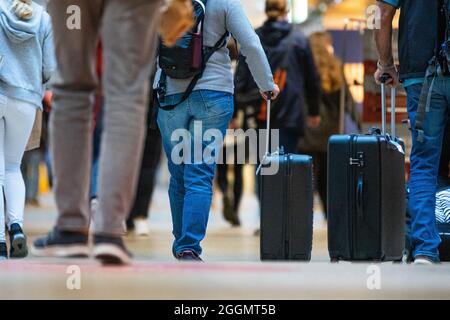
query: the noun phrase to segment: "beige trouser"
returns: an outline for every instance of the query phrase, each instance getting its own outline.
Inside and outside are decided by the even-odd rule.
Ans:
[[[105,101],[104,120],[104,129],[101,143],[100,168],[98,184],[99,205],[93,217],[96,233],[115,236],[123,233],[123,222],[128,214],[134,198],[141,158],[147,109],[148,89],[148,81],[153,63],[157,40],[157,30],[159,23],[159,9],[161,4],[160,0],[50,0],[48,9],[53,21],[55,45],[58,65],[58,73],[53,87],[54,97],[50,123],[51,150],[53,163],[55,196],[59,215],[57,225],[60,230],[69,231],[88,231],[90,219],[89,192],[92,149],[92,120],[94,95],[98,85],[96,70],[96,48],[100,37],[103,47],[103,72],[102,82]],[[76,26],[77,18],[81,21],[81,29],[68,28]]]

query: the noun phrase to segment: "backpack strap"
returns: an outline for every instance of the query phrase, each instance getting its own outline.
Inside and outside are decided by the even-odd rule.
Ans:
[[[201,72],[194,77],[191,81],[179,102],[173,105],[161,106],[159,99],[159,95],[164,99],[166,92],[165,92],[167,85],[167,75],[162,70],[161,73],[160,83],[157,90],[156,102],[161,109],[168,111],[175,109],[179,105],[187,100],[187,99],[192,93],[199,80],[201,79],[206,68],[207,63],[213,54],[224,46],[226,45],[226,40],[229,35],[228,30],[216,43],[213,47],[206,47],[204,60]]]
[[[201,16],[201,18],[196,26],[197,28],[197,32],[199,32],[200,28],[202,31],[203,27],[204,21],[206,13],[206,10],[207,0],[193,0],[193,2],[195,2],[199,4],[202,9],[203,13]]]
[[[430,62],[428,67],[419,99],[418,107],[415,118],[415,129],[418,135],[417,137],[417,141],[423,143],[424,141],[424,122],[426,114],[430,109],[431,101],[435,80],[437,76],[437,60],[435,56]]]
[[[442,75],[442,70],[438,58],[440,54],[440,50],[439,37],[438,37],[435,51],[435,55],[430,61],[427,69],[423,87],[420,95],[418,107],[415,118],[415,128],[414,128],[417,132],[417,142],[423,143],[425,139],[424,127],[424,123],[426,115],[430,110],[431,102],[432,95],[436,77]],[[449,15],[449,10],[450,0],[442,0],[442,7],[445,14],[446,24],[445,37],[445,41],[449,35],[450,29],[449,31],[450,26]]]

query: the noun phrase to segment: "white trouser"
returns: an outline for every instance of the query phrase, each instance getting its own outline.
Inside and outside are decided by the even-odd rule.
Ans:
[[[5,242],[5,215],[9,228],[12,224],[17,223],[22,226],[23,221],[25,198],[25,187],[20,168],[23,155],[34,124],[36,111],[36,107],[30,103],[7,97],[0,94],[0,191],[0,228],[0,242]],[[5,204],[6,202],[6,214],[5,211]],[[5,203],[3,200],[4,194]]]

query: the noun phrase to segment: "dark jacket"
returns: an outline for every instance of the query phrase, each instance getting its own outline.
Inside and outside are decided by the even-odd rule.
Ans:
[[[256,30],[268,57],[273,73],[282,64],[286,64],[287,75],[285,87],[279,98],[273,106],[272,121],[272,128],[286,128],[295,129],[300,135],[303,134],[304,124],[305,105],[309,106],[306,114],[314,116],[319,114],[320,80],[309,45],[308,39],[298,30],[293,30],[294,26],[288,22],[272,21],[267,21],[262,27]],[[261,102],[260,98],[257,98],[257,87],[252,79],[248,68],[243,58],[240,57],[235,80],[237,97],[247,95],[249,100],[255,100],[256,104]]]
[[[421,78],[425,76],[428,63],[435,54],[435,50],[437,46],[443,39],[442,35],[443,21],[439,17],[440,0],[415,0],[413,1],[401,1],[401,8],[399,28],[399,49],[400,71],[400,78],[402,81],[409,78]]]
[[[306,128],[304,136],[300,140],[299,146],[301,151],[306,153],[317,152],[327,152],[329,138],[335,134],[339,134],[341,89],[333,92],[327,93],[322,92],[320,104],[320,108],[321,124],[316,128]],[[345,83],[345,87],[346,97],[344,106],[346,114],[350,116],[352,121],[355,122],[359,130],[361,130],[361,126],[360,115],[347,83]]]

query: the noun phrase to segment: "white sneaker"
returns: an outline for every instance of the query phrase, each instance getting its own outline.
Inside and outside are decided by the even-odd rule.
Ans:
[[[149,227],[147,219],[142,218],[138,218],[134,220],[134,226],[135,224],[134,233],[135,235],[141,237],[147,237],[151,234],[150,233]]]
[[[431,259],[427,257],[422,255],[418,255],[414,260],[414,265],[432,265],[434,264],[432,260]]]

